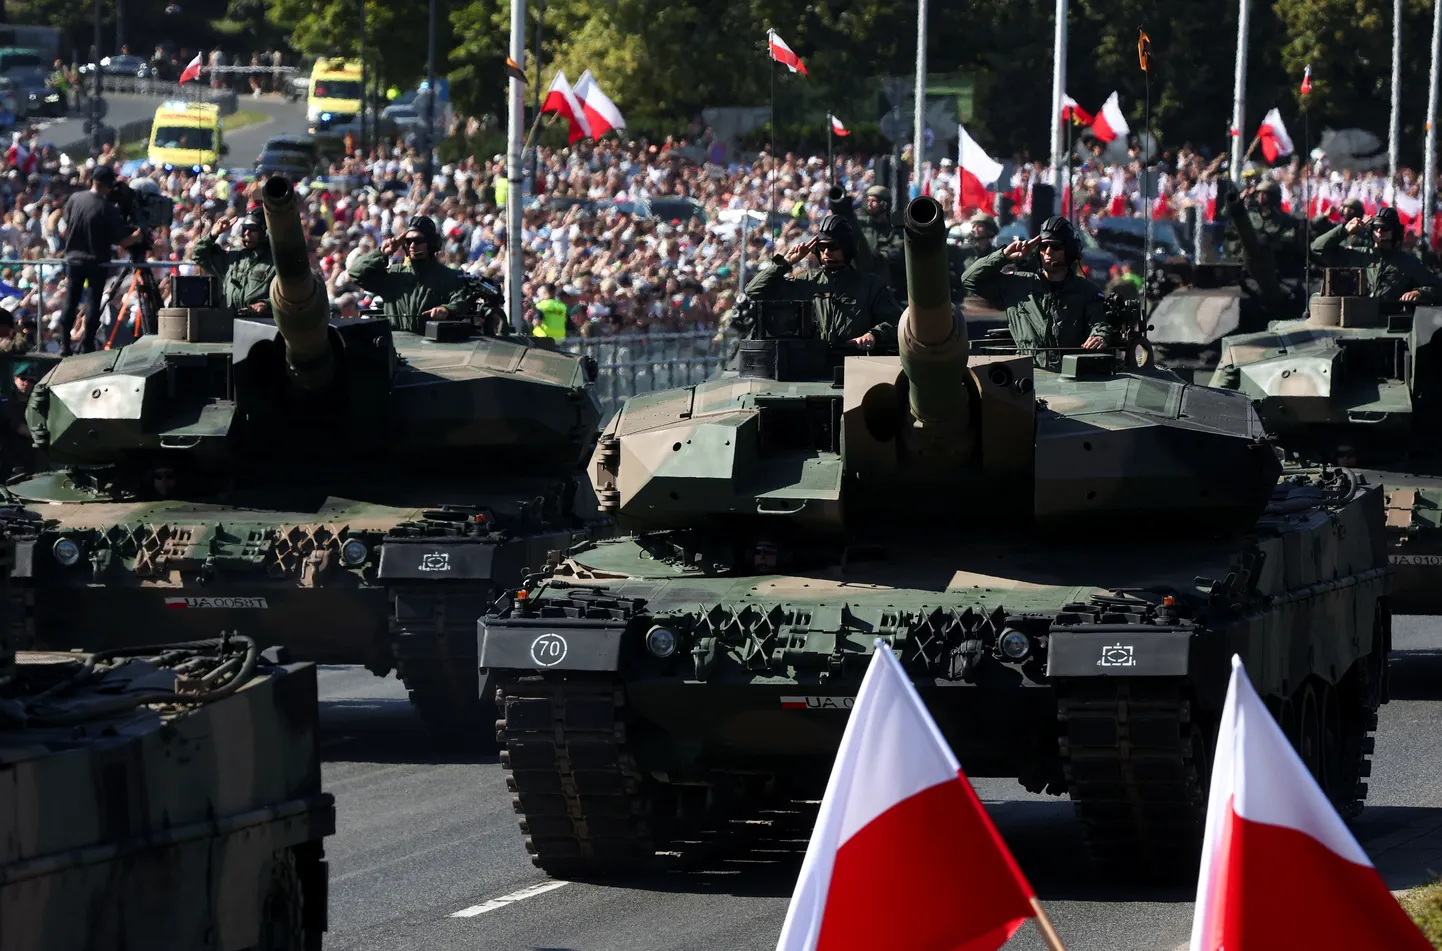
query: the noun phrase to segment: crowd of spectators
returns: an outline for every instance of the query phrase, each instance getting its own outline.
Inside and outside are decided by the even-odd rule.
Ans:
[[[602,336],[630,332],[710,332],[729,318],[747,276],[827,214],[827,191],[833,179],[858,198],[871,184],[887,184],[883,162],[847,156],[829,174],[825,158],[787,153],[772,166],[769,156],[727,167],[691,162],[687,143],[669,140],[660,143],[605,141],[539,152],[539,170],[524,202],[524,311],[537,327],[547,299],[565,305],[571,336]],[[402,230],[413,215],[433,215],[443,237],[442,262],[503,283],[505,266],[504,161],[502,155],[474,157],[437,168],[427,184],[418,154],[398,142],[382,150],[341,156],[321,175],[301,186],[316,258],[340,314],[355,315],[376,302],[346,276],[348,263]],[[0,188],[0,254],[6,261],[56,258],[63,245],[59,214],[68,193],[86,186],[95,159],[75,163],[31,134],[12,144]],[[189,272],[188,249],[221,220],[242,216],[257,184],[249,174],[166,172],[142,166],[130,172],[151,177],[175,200],[175,221],[157,233],[149,258],[177,262],[173,273]],[[43,349],[58,350],[64,279],[61,268],[0,264],[0,307],[31,328]],[[1155,217],[1185,218],[1188,205],[1210,218],[1219,163],[1186,148],[1160,158]],[[1085,161],[1075,169],[1075,199],[1084,221],[1107,215],[1142,215],[1140,164]],[[1333,213],[1346,197],[1359,197],[1372,207],[1389,198],[1402,206],[1418,189],[1417,176],[1405,171],[1394,195],[1381,174],[1332,171],[1322,163],[1314,168],[1309,190],[1314,213]],[[1020,160],[996,187],[1014,215],[1028,212],[1031,183],[1050,179],[1049,168]],[[959,205],[957,168],[949,159],[923,169],[924,186],[962,223],[977,210]],[[1304,168],[1295,162],[1269,171],[1282,185],[1285,205],[1300,212]],[[115,322],[126,295],[123,287],[104,319]],[[1420,223],[1420,198],[1407,220]],[[121,167],[108,151],[98,161]],[[101,341],[114,326],[102,324]]]

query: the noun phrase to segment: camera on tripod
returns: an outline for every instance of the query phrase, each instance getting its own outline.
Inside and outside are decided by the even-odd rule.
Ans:
[[[128,224],[141,232],[141,240],[131,247],[132,258],[139,259],[153,244],[152,230],[170,226],[174,217],[174,200],[161,192],[157,183],[146,177],[131,183],[122,183],[112,190],[111,198]]]

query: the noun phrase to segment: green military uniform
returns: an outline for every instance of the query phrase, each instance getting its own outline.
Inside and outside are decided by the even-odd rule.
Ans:
[[[1055,369],[1060,366],[1062,354],[1039,348],[1079,348],[1090,336],[1100,336],[1110,345],[1116,341],[1116,331],[1107,321],[1103,305],[1103,296],[1095,284],[1073,272],[1059,284],[1054,284],[1037,272],[1015,271],[1009,274],[1002,272],[1008,261],[1003,248],[979,258],[965,271],[963,282],[968,291],[1006,308],[1009,328],[1019,353],[1033,353],[1037,367]]]
[[[221,280],[225,307],[237,310],[257,303],[268,302],[271,282],[276,272],[268,244],[252,250],[239,249],[227,251],[220,247],[216,238],[208,235],[194,242],[192,253],[192,261]]]
[[[385,254],[378,249],[359,256],[348,269],[349,277],[367,291],[384,297],[384,313],[396,330],[423,334],[426,321],[422,314],[436,307],[446,307],[454,314],[465,309],[467,302],[466,291],[458,272],[431,258],[389,266]]]
[[[858,247],[858,259],[863,269],[881,279],[898,299],[905,299],[906,293],[903,231],[893,224],[890,215],[891,191],[883,186],[872,186],[866,193],[867,198],[878,198],[886,204],[886,211],[879,215],[859,215],[855,221],[860,245],[864,245],[865,251]]]
[[[884,281],[876,275],[858,270],[853,266],[821,271],[804,277],[790,277],[791,266],[782,255],[775,255],[746,286],[744,293],[753,299],[812,299],[815,317],[821,338],[833,344],[850,340],[869,332],[873,334],[879,348],[893,348],[896,342],[896,328],[902,309]]]
[[[1442,299],[1442,282],[1414,255],[1399,249],[1384,250],[1374,247],[1345,247],[1343,243],[1348,234],[1343,226],[1316,238],[1310,250],[1325,267],[1364,269],[1371,296],[1381,301],[1396,302],[1408,291],[1417,290],[1421,293],[1419,303],[1432,304]]]

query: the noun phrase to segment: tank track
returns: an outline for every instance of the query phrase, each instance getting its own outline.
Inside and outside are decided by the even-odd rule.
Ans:
[[[508,772],[507,782],[533,864],[552,875],[562,877],[643,873],[660,869],[648,782],[626,748],[627,734],[623,691],[614,683],[540,680],[501,683],[497,691],[497,736],[502,745],[501,763]]]
[[[1195,874],[1204,827],[1212,740],[1194,720],[1192,705],[1180,680],[1110,678],[1103,680],[1071,681],[1058,686],[1058,716],[1061,723],[1060,748],[1065,778],[1097,866],[1103,871],[1122,878],[1145,880],[1182,880]]]
[[[481,751],[495,750],[494,744],[484,727],[492,718],[482,696],[491,692],[478,681],[477,619],[485,610],[476,608],[485,593],[473,591],[439,591],[421,586],[392,589],[390,596],[389,636],[398,678],[406,685],[410,702],[433,737],[446,744],[479,747]],[[410,614],[402,618],[397,598],[429,604],[431,611],[421,616]]]

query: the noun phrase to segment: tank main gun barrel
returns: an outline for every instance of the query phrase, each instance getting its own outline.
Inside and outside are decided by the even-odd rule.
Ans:
[[[965,381],[970,351],[965,320],[953,311],[943,208],[935,199],[922,196],[911,201],[904,211],[904,236],[908,301],[897,331],[902,365],[910,382],[910,405],[912,416],[926,428],[952,427],[965,429],[970,417],[970,395]]]
[[[301,388],[314,389],[328,385],[334,374],[334,357],[329,336],[329,301],[325,285],[313,271],[298,199],[292,184],[285,176],[273,175],[262,186],[261,195],[275,272],[270,288],[270,302],[275,323],[286,343],[286,361],[292,377]]]
[[[1242,251],[1243,265],[1246,271],[1256,282],[1265,300],[1272,301],[1285,297],[1278,282],[1274,261],[1271,254],[1262,246],[1250,217],[1238,194],[1233,190],[1225,196],[1224,211],[1235,228]]]

